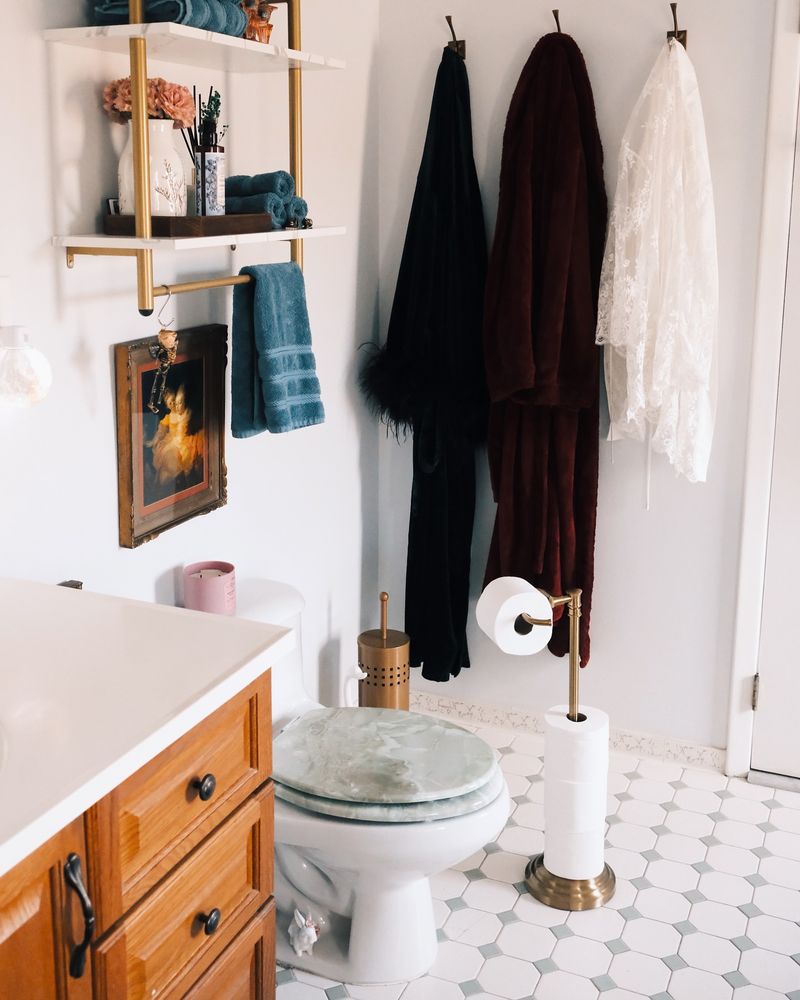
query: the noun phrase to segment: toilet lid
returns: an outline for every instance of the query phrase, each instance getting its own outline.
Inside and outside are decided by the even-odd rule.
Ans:
[[[497,771],[496,757],[490,746],[478,737],[449,722],[405,711],[369,708],[318,709],[306,713],[279,734],[273,744],[273,775],[276,781],[290,788],[319,797],[348,803],[401,804],[428,802],[463,796],[487,784]]]
[[[356,821],[380,823],[411,823],[442,820],[470,814],[495,801],[505,786],[504,776],[498,767],[491,779],[480,788],[464,795],[443,799],[407,804],[371,804],[341,801],[322,797],[298,791],[276,782],[275,787],[276,798],[315,813]]]

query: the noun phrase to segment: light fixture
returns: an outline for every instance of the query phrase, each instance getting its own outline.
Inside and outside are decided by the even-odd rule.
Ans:
[[[31,346],[27,332],[22,327],[12,326],[0,329],[0,403],[21,407],[33,405],[45,398],[52,384],[52,370],[49,362],[42,352]]]

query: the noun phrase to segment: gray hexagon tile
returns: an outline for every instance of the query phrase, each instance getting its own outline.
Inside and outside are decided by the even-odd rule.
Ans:
[[[611,754],[606,858],[617,874],[616,895],[601,909],[570,913],[543,906],[529,895],[522,880],[527,858],[544,850],[543,738],[539,735],[473,726],[495,749],[513,797],[514,813],[495,840],[450,870],[432,878],[433,905],[441,945],[430,973],[412,982],[381,986],[344,985],[291,969],[278,969],[278,1000],[648,1000],[800,1000],[800,793],[763,788],[713,772],[619,753]]]

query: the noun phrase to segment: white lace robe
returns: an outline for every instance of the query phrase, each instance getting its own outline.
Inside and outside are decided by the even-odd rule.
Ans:
[[[597,343],[605,345],[605,373],[611,420],[610,439],[629,438],[648,441],[653,450],[664,453],[674,468],[692,482],[705,481],[713,437],[716,402],[716,344],[718,320],[718,273],[714,204],[702,108],[694,69],[684,47],[672,40],[662,50],[627,125],[621,148],[616,194],[610,220],[600,286]]]

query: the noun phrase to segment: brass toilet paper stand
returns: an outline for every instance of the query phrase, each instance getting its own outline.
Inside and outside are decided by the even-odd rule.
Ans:
[[[603,905],[615,894],[616,876],[607,862],[598,877],[583,879],[572,879],[550,873],[544,865],[544,853],[531,858],[526,868],[525,879],[529,891],[537,900],[550,907],[572,911],[594,909]],[[572,589],[566,596],[554,597],[544,592],[553,609],[564,606],[568,606],[569,622],[569,706],[567,718],[576,725],[586,721],[586,716],[581,713],[579,707],[579,626],[581,615],[581,589]],[[523,633],[531,631],[535,626],[552,626],[552,620],[541,620],[522,614],[516,622],[516,630]]]

